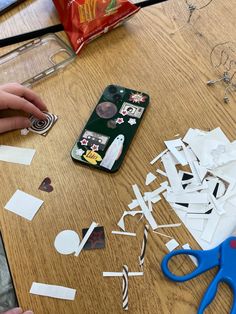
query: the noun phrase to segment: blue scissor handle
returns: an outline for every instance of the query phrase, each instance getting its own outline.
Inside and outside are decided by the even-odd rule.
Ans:
[[[167,254],[163,259],[161,264],[161,268],[165,276],[174,281],[181,282],[189,280],[210,269],[218,265],[219,265],[219,247],[207,251],[193,250],[184,250],[186,249],[173,251]],[[172,273],[169,269],[168,264],[169,262],[174,256],[181,255],[190,255],[196,257],[198,261],[198,265],[194,271],[188,274],[182,276],[178,276]]]

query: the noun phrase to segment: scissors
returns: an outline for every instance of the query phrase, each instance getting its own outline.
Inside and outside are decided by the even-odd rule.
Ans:
[[[204,251],[198,250],[179,250],[173,251],[168,254],[164,257],[162,261],[161,266],[162,271],[166,277],[174,281],[179,282],[183,282],[191,279],[211,269],[216,266],[218,266],[219,270],[207,289],[202,299],[197,314],[203,314],[206,308],[213,300],[216,294],[218,285],[221,281],[227,283],[232,290],[234,297],[233,303],[230,314],[236,314],[236,246],[236,237],[229,237],[218,246],[213,249]],[[172,273],[169,269],[168,264],[172,257],[180,254],[185,255],[190,255],[196,257],[198,261],[198,265],[194,271],[182,276],[178,276]]]

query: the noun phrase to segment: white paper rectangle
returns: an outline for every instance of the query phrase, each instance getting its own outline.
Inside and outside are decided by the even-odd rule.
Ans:
[[[136,184],[132,186],[134,193],[142,210],[143,214],[148,222],[154,231],[156,229],[158,225],[157,224],[149,209],[145,203],[140,191],[137,185]]]
[[[30,293],[33,294],[55,298],[67,300],[74,300],[75,298],[76,290],[62,286],[45,284],[41,283],[33,282],[30,291]]]
[[[151,164],[153,164],[161,158],[168,150],[169,149],[165,149],[165,150],[155,157],[150,163]]]
[[[5,210],[6,209],[26,219],[31,221],[43,203],[43,201],[35,197],[20,190],[17,190],[10,199],[5,206]]]
[[[98,225],[98,223],[94,222],[93,221],[89,228],[79,245],[74,255],[77,256],[78,256],[86,243],[93,231]]]
[[[121,272],[103,272],[102,275],[103,273],[103,277],[122,277],[123,273]],[[134,276],[143,276],[143,272],[128,272],[128,275],[129,277]]]
[[[161,169],[157,169],[156,172],[163,176],[167,177],[167,174],[163,171]]]
[[[129,236],[134,236],[132,237],[136,236],[136,233],[127,232],[119,231],[112,231],[112,234],[122,235]]]
[[[179,245],[179,243],[174,239],[171,240],[165,244],[167,248],[170,252],[177,248]]]
[[[35,149],[25,148],[16,147],[3,145],[0,145],[0,160],[2,161],[20,164],[29,165],[30,165],[34,155],[36,151]]]
[[[162,161],[165,169],[165,171],[169,180],[171,187],[174,192],[178,192],[183,191],[183,188],[179,177],[175,166],[169,152],[162,157]]]
[[[208,194],[206,193],[202,193],[195,192],[191,193],[185,193],[180,194],[172,193],[167,193],[166,198],[168,202],[181,203],[190,203],[204,204],[208,204],[209,200],[208,199]]]

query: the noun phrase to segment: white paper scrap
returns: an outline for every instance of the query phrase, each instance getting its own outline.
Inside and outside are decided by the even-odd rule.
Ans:
[[[69,288],[62,286],[45,284],[41,283],[33,282],[30,291],[30,293],[33,294],[55,298],[67,300],[74,300],[75,298],[76,290],[71,288]]]
[[[198,267],[198,261],[196,257],[192,255],[189,255],[190,259],[192,260],[196,267]],[[187,243],[183,245],[182,244],[182,248],[187,250],[191,250],[191,248],[189,244]]]
[[[179,245],[179,244],[175,239],[171,239],[170,241],[165,244],[167,248],[170,252],[176,249]]]
[[[102,273],[103,277],[122,277],[123,273],[121,272],[104,272]],[[143,272],[128,272],[128,275],[129,277],[134,276],[143,276]]]
[[[152,183],[156,178],[156,177],[153,173],[149,172],[146,177],[145,185],[148,185]]]
[[[182,147],[183,149],[184,144],[181,139],[176,139],[174,140],[164,141],[165,144],[169,150],[174,156],[181,165],[183,166],[187,165],[187,161],[186,158],[183,157],[177,149],[178,147]]]
[[[174,224],[168,224],[158,225],[158,228],[169,228],[180,227],[181,225],[181,223],[178,223]]]
[[[5,206],[5,210],[6,209],[26,219],[31,221],[43,203],[43,201],[35,197],[20,190],[17,190],[10,199]]]
[[[0,161],[2,161],[20,164],[29,165],[30,165],[34,155],[36,151],[35,149],[25,148],[16,147],[3,145],[0,145]]]
[[[129,236],[136,236],[136,233],[127,232],[121,231],[112,231],[112,234],[122,235]]]
[[[143,214],[143,212],[141,211],[124,211],[124,212],[122,216],[117,224],[123,231],[125,231],[125,227],[124,220],[125,216],[130,215],[134,217],[137,214]]]
[[[158,169],[155,171],[163,176],[167,177],[167,174],[163,171],[160,169]]]
[[[175,166],[170,154],[169,152],[162,157],[162,161],[170,183],[171,187],[172,188],[174,192],[178,192],[183,191],[183,188],[179,177]]]
[[[94,222],[93,221],[85,235],[81,241],[74,255],[77,256],[78,256],[86,243],[93,231],[98,225],[98,223]]]
[[[168,152],[168,149],[166,149],[162,152],[151,161],[150,164],[153,164],[157,161],[167,152]]]
[[[201,240],[202,239],[208,242],[211,242],[213,236],[215,232],[221,216],[220,216],[214,209],[210,215],[209,213],[209,218],[206,225],[204,230],[201,236]]]
[[[158,226],[152,214],[149,209],[145,203],[140,191],[137,185],[136,184],[132,186],[134,193],[142,210],[143,214],[148,222],[154,231]]]
[[[207,193],[191,192],[183,194],[185,193],[180,194],[174,193],[167,193],[166,198],[168,202],[181,203],[190,203],[204,204],[208,204],[209,200],[208,199],[208,195]]]
[[[54,246],[57,251],[61,254],[63,254],[65,255],[74,253],[79,245],[80,241],[79,235],[74,231],[72,230],[63,230],[57,235],[54,241]]]

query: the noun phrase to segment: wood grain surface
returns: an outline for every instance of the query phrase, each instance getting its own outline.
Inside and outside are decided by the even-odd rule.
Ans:
[[[17,131],[2,135],[0,139],[1,144],[33,148],[37,150],[31,166],[0,163],[1,188],[0,205],[0,223],[19,301],[24,308],[31,308],[38,314],[63,314],[96,313],[101,314],[122,313],[122,283],[120,278],[102,278],[102,271],[121,271],[124,264],[128,265],[130,271],[139,271],[138,263],[145,221],[137,223],[137,219],[127,218],[127,230],[137,232],[137,238],[123,237],[111,234],[111,230],[117,230],[117,223],[123,212],[134,197],[131,185],[137,183],[142,191],[155,189],[164,180],[160,177],[147,188],[144,183],[147,172],[156,170],[157,165],[151,166],[149,161],[164,149],[164,140],[171,139],[177,134],[184,135],[190,127],[208,130],[219,126],[231,140],[235,139],[236,95],[230,93],[230,103],[226,105],[222,100],[224,92],[223,86],[208,87],[205,82],[219,75],[210,63],[209,57],[211,50],[216,44],[229,40],[236,41],[235,24],[236,7],[233,0],[218,0],[196,13],[192,20],[195,25],[188,25],[173,35],[173,31],[184,24],[188,17],[185,0],[170,1],[144,9],[123,26],[107,34],[86,46],[74,62],[63,71],[32,88],[47,102],[49,111],[58,115],[59,119],[46,138],[32,133],[24,137]],[[136,135],[119,172],[111,175],[73,163],[70,157],[70,151],[77,137],[83,128],[104,88],[112,83],[149,93],[151,100],[150,106]],[[165,244],[168,240],[150,232],[146,254],[144,278],[131,277],[129,281],[129,313],[166,314],[194,314],[207,287],[215,274],[214,270],[185,283],[174,283],[165,279],[160,269],[160,262],[167,252]],[[104,226],[106,234],[106,248],[102,250],[84,251],[78,257],[58,255],[53,246],[54,238],[62,229],[73,229],[81,235],[82,228],[88,227],[93,220]],[[17,188],[44,200],[44,204],[31,223],[5,210],[4,206]],[[30,295],[29,290],[33,281],[66,286],[77,289],[76,301],[65,301]],[[229,313],[232,297],[228,287],[221,284],[219,294],[206,313],[222,314]],[[165,202],[161,201],[154,206],[154,216],[159,224],[180,222],[178,218]],[[192,248],[200,248],[184,227],[161,230],[172,236],[181,244],[189,242]],[[38,186],[47,175],[51,178],[55,190],[48,194],[38,190]],[[11,47],[7,47],[0,52],[8,52]]]
[[[0,16],[0,39],[9,37],[14,36],[50,26],[60,23],[57,12],[52,1],[50,0],[25,0],[24,2],[18,5],[7,12]]]

